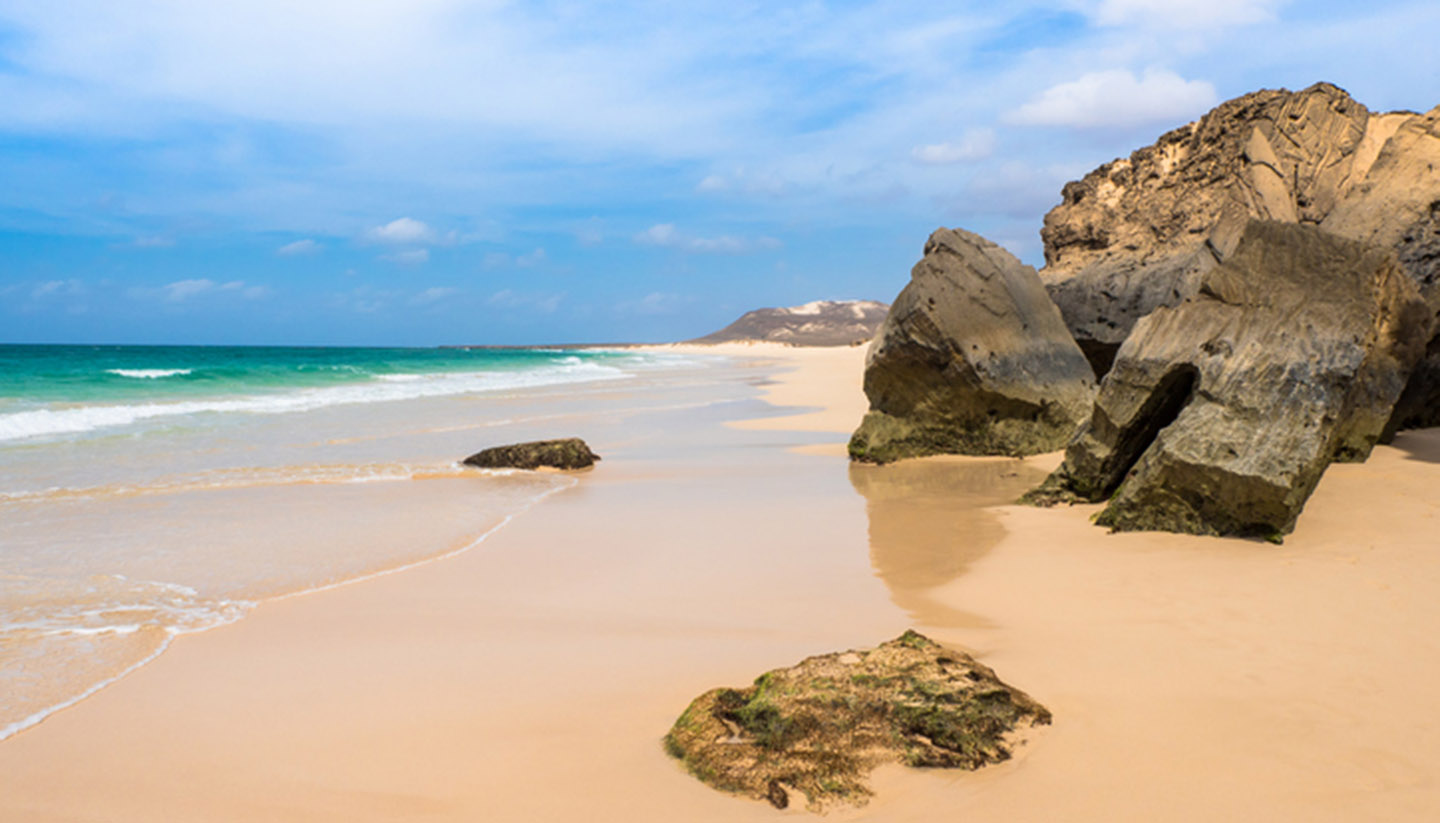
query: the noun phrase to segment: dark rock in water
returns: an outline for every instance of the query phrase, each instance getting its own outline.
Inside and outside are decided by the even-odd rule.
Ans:
[[[872,408],[850,441],[850,455],[857,460],[881,463],[926,454],[1025,455],[1060,449],[1088,414],[1095,390],[1092,371],[1034,271],[997,245],[966,231],[940,229],[932,234],[906,288],[898,296],[869,353],[863,384]]]
[[[552,440],[529,442],[486,449],[468,457],[462,462],[467,465],[483,468],[508,468],[532,470],[542,467],[569,470],[588,468],[601,458],[592,452],[584,441],[578,438]]]
[[[1307,224],[1396,253],[1403,269],[1440,310],[1440,134],[1440,107],[1423,116],[1409,112],[1373,113],[1336,86],[1321,83],[1299,92],[1262,90],[1225,102],[1199,120],[1163,135],[1155,144],[1104,165],[1063,189],[1063,202],[1046,215],[1042,232],[1047,265],[1040,273],[1075,338],[1101,377],[1137,320],[1162,306],[1174,306],[1197,292],[1204,275],[1230,255],[1248,219]]]
[[[801,346],[841,346],[862,344],[872,339],[889,309],[886,304],[870,301],[816,301],[802,305],[785,308],[765,308],[748,312],[723,329],[690,342],[701,343],[715,343],[741,341],[775,342]]]
[[[1413,282],[1402,273],[1393,254],[1302,225],[1253,220],[1226,263],[1204,274],[1198,293],[1177,306],[1158,308],[1136,324],[1101,386],[1090,421],[1069,446],[1064,463],[1030,499],[1042,503],[1059,499],[1112,500],[1096,522],[1121,530],[1152,530],[1277,538],[1290,531],[1305,502],[1331,460],[1363,459],[1377,441],[1409,374],[1428,341],[1433,317]]]
[[[903,635],[874,649],[814,656],[791,668],[767,672],[746,689],[712,689],[691,703],[664,739],[666,751],[683,762],[694,776],[715,788],[767,801],[781,809],[789,803],[789,790],[801,792],[815,811],[840,802],[861,805],[869,799],[868,773],[880,764],[899,761],[911,766],[976,769],[1011,757],[1011,732],[1051,722],[1050,712],[1026,695],[1000,681],[994,672],[963,653],[951,651],[910,630]]]

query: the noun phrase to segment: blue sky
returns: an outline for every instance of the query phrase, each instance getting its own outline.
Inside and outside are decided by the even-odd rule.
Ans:
[[[1038,266],[1040,220],[1066,182],[1230,98],[1257,89],[1337,82],[1374,111],[1440,105],[1440,55],[1421,33],[1440,31],[1440,3],[1271,0],[1081,0],[1007,3],[831,2],[577,2],[80,0],[0,3],[0,342],[257,343],[403,345],[661,340],[700,336],[750,308],[827,299],[891,299],[903,285],[928,233],[939,225],[977,230]]]

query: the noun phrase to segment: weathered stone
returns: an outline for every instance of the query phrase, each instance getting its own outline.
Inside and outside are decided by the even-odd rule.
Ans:
[[[939,229],[932,234],[906,288],[898,296],[869,351],[863,385],[872,407],[849,443],[854,459],[882,463],[907,457],[940,453],[1024,455],[1060,449],[1088,413],[1095,391],[1093,373],[1033,270],[993,243],[967,231]]]
[[[1050,713],[1033,699],[1000,681],[993,671],[962,653],[948,650],[911,630],[875,649],[810,657],[792,668],[769,671],[747,689],[714,688],[691,703],[664,739],[665,748],[701,780],[713,787],[787,807],[791,790],[805,795],[809,807],[817,811],[840,802],[861,805],[871,796],[866,777],[875,766],[898,761],[911,766],[974,769],[1008,759],[1015,744],[1013,732],[1051,722]]]
[[[1161,306],[1174,306],[1195,293],[1206,272],[1228,257],[1245,223],[1252,218],[1316,225],[1336,234],[1395,251],[1403,268],[1440,310],[1440,197],[1440,108],[1425,115],[1406,113],[1373,114],[1334,85],[1321,83],[1300,92],[1263,90],[1223,103],[1196,122],[1164,134],[1155,144],[1104,165],[1063,189],[1063,202],[1047,215],[1042,229],[1047,265],[1040,273],[1073,335],[1101,377],[1137,320]]]
[[[767,308],[750,311],[723,329],[690,342],[706,344],[741,341],[773,342],[799,346],[840,346],[865,344],[871,340],[883,321],[889,308],[886,304],[870,301],[816,301],[802,305],[785,308]]]
[[[464,459],[463,464],[483,468],[509,468],[529,470],[544,468],[571,470],[588,468],[601,458],[592,452],[584,441],[578,438],[568,438],[523,443],[485,449]]]
[[[1331,460],[1363,459],[1377,441],[1409,374],[1428,341],[1433,317],[1413,282],[1402,273],[1393,254],[1307,226],[1253,220],[1226,262],[1204,274],[1198,293],[1176,307],[1161,307],[1139,321],[1121,349],[1099,392],[1091,419],[1067,449],[1065,462],[1030,499],[1041,503],[1069,497],[1092,501],[1112,497],[1097,522],[1122,530],[1154,530],[1277,538],[1290,531],[1305,502]]]

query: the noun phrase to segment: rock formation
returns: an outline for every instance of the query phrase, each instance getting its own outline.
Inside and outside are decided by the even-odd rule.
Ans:
[[[816,301],[795,307],[758,309],[747,313],[723,329],[690,342],[701,343],[714,343],[738,341],[763,341],[805,346],[837,346],[861,344],[870,341],[884,319],[889,307],[885,304],[872,301]]]
[[[1224,263],[1203,272],[1196,293],[1175,307],[1159,307],[1136,323],[1100,389],[1090,421],[1068,447],[1064,464],[1031,499],[1041,502],[1069,495],[1091,501],[1113,496],[1097,522],[1122,530],[1154,530],[1277,538],[1288,532],[1325,468],[1334,459],[1364,459],[1381,434],[1407,378],[1429,339],[1434,316],[1413,282],[1401,271],[1394,254],[1304,225],[1251,220]]]
[[[1155,144],[1104,165],[1063,189],[1063,202],[1046,215],[1042,231],[1047,265],[1040,273],[1075,338],[1101,377],[1137,320],[1161,306],[1174,306],[1195,293],[1205,273],[1229,256],[1247,220],[1254,218],[1315,225],[1339,235],[1395,251],[1404,270],[1440,310],[1440,107],[1424,115],[1402,112],[1375,115],[1336,86],[1321,83],[1300,92],[1263,90],[1223,103],[1196,122],[1164,134]],[[1440,358],[1419,376],[1440,373]]]
[[[485,449],[464,459],[463,464],[483,468],[510,468],[528,470],[543,468],[570,470],[588,468],[601,458],[592,452],[586,443],[578,437],[522,443]]]
[[[993,671],[960,652],[950,651],[911,630],[872,650],[823,655],[762,675],[747,689],[712,689],[691,703],[664,739],[666,750],[684,763],[692,774],[713,787],[787,807],[791,790],[802,793],[812,809],[819,811],[839,802],[862,805],[871,794],[865,779],[880,764],[898,761],[910,766],[975,769],[1010,758],[1010,732],[1051,722],[1050,712],[1029,697],[999,680]]]
[[[855,459],[882,463],[906,457],[939,453],[986,454],[1031,454],[1059,449],[1088,414],[1095,391],[1093,374],[1034,270],[986,239],[964,231],[940,229],[932,234],[906,288],[898,296],[869,352],[863,385],[872,407],[850,441],[850,454]]]

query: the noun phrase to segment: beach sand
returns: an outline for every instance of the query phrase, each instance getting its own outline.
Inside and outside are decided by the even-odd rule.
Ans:
[[[872,804],[827,819],[1008,821],[1433,820],[1440,811],[1440,729],[1429,711],[1440,679],[1440,496],[1440,431],[1408,433],[1361,465],[1333,466],[1285,545],[1148,534],[1109,535],[1086,522],[1094,506],[1040,510],[1005,505],[1059,459],[926,459],[887,467],[847,466],[841,446],[865,406],[859,388],[864,349],[808,350],[747,346],[760,393],[808,414],[735,424],[702,415],[597,448],[607,460],[473,550],[448,560],[321,593],[266,603],[240,622],[178,640],[158,661],[0,746],[0,821],[761,820],[808,814],[723,795],[700,784],[664,755],[658,740],[692,697],[816,653],[876,644],[912,626],[969,651],[1053,710],[1056,719],[1010,762],[975,773],[881,769]]]

